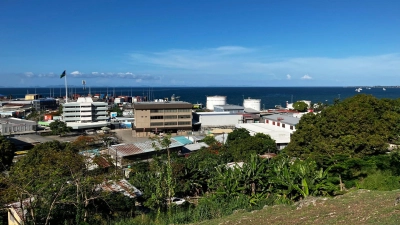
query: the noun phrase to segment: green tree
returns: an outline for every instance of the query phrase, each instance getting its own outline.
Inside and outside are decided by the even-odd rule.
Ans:
[[[61,136],[71,131],[73,129],[70,127],[68,127],[66,123],[62,121],[56,120],[49,124],[49,126],[51,130],[52,134],[56,135],[60,135]]]
[[[322,163],[321,159],[328,157],[332,158],[336,154],[361,157],[368,155],[373,155],[385,153],[389,143],[398,141],[400,132],[400,114],[396,111],[400,106],[400,101],[396,100],[388,100],[384,99],[380,100],[370,95],[358,95],[351,98],[341,101],[317,114],[307,114],[302,117],[299,123],[296,127],[296,132],[292,135],[291,140],[286,150],[290,156],[305,158],[311,157]]]
[[[243,139],[247,139],[246,138],[250,137],[250,135],[249,131],[244,128],[239,128],[232,131],[232,132],[228,134],[227,140],[226,142],[228,146],[232,141]]]
[[[294,109],[300,112],[306,112],[308,108],[308,104],[302,101],[298,101],[294,103],[293,106]]]
[[[110,112],[117,112],[117,116],[119,117],[123,116],[123,112],[118,105],[115,104],[110,110]]]
[[[0,171],[7,170],[12,163],[14,157],[15,147],[10,141],[3,136],[0,136]]]
[[[227,150],[232,156],[235,161],[248,160],[251,154],[263,154],[267,153],[276,152],[277,150],[276,144],[274,140],[268,135],[263,134],[259,133],[254,136],[249,136],[231,141],[227,148]]]
[[[156,136],[150,139],[154,141],[152,145],[155,149],[160,150],[165,150],[167,151],[167,155],[166,176],[166,180],[165,180],[167,187],[167,202],[168,206],[170,206],[171,200],[175,192],[174,191],[175,184],[173,175],[171,159],[170,146],[172,142],[171,141],[171,136],[172,135],[168,134],[163,137]]]

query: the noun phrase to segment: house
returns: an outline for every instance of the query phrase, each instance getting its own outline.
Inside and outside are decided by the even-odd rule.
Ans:
[[[101,184],[97,186],[96,191],[100,191],[112,192],[121,193],[126,196],[130,198],[136,198],[142,195],[142,192],[131,184],[126,180],[122,179],[117,181],[111,180],[106,181]]]
[[[208,148],[210,146],[203,142],[197,142],[199,143],[190,144],[183,146],[181,152],[179,153],[184,154],[189,154],[193,152],[197,151],[204,147],[204,148]]]
[[[289,144],[291,137],[292,131],[281,128],[283,127],[273,126],[269,125],[271,124],[261,123],[246,123],[244,124],[237,124],[236,127],[239,128],[243,128],[249,131],[250,135],[254,135],[258,133],[262,133],[268,135],[273,139],[275,140],[277,147],[278,151],[284,148]]]
[[[270,115],[264,116],[263,115],[264,123],[268,125],[268,127],[278,127],[291,133],[293,133],[296,129],[296,125],[299,123],[300,119],[300,118],[293,116],[290,114],[274,114]]]
[[[8,217],[8,225],[22,225],[24,224],[25,216],[27,213],[27,209],[30,205],[33,200],[34,202],[34,199],[32,198],[27,198],[22,201],[18,202],[15,202],[7,205]]]

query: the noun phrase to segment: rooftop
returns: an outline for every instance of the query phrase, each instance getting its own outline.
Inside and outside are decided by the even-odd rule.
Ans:
[[[125,144],[111,145],[109,148],[115,152],[117,153],[118,157],[123,157],[142,154],[156,151],[156,148],[158,148],[162,149],[162,147],[156,142],[149,140],[148,141],[140,142],[129,144]],[[172,137],[171,140],[170,148],[180,147],[193,142],[191,141],[185,137],[181,136],[176,136],[178,137]],[[155,149],[152,144],[155,143],[156,147]]]
[[[182,108],[186,109],[189,108],[191,109],[192,108],[192,104],[187,102],[179,101],[165,101],[163,102],[134,102],[133,105],[134,109],[171,109]]]
[[[215,108],[215,107],[224,109],[225,110],[243,110],[244,108],[243,106],[233,105],[214,105],[214,110]]]
[[[236,127],[239,128],[244,128],[249,131],[251,135],[254,135],[258,133],[268,134],[273,139],[274,139],[277,144],[281,144],[281,143],[285,144],[290,142],[291,131],[288,131],[284,129],[275,126],[271,126],[267,124],[261,123],[245,123],[241,124],[237,124]]]
[[[36,125],[36,122],[35,121],[27,120],[16,118],[0,118],[0,124],[4,124],[17,125]]]
[[[121,193],[130,198],[135,198],[142,195],[142,192],[131,184],[126,180],[124,179],[120,179],[122,180],[116,181],[110,180],[105,182],[98,186],[97,190],[102,189],[100,190],[111,192],[117,192]]]
[[[262,116],[266,119],[275,121],[279,121],[286,124],[292,125],[296,125],[298,124],[300,119],[295,117],[283,114],[272,114],[274,115]]]

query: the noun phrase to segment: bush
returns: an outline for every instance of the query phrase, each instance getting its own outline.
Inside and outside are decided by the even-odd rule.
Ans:
[[[393,176],[391,172],[389,171],[380,171],[378,170],[377,172],[367,176],[366,178],[359,182],[359,188],[371,190],[385,191],[389,191],[393,190],[400,189],[400,177],[398,176]]]

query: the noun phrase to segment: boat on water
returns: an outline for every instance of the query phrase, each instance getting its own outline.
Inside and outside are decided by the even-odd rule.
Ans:
[[[362,90],[362,88],[358,88],[354,90],[357,92],[361,92]]]
[[[383,88],[383,91],[386,91],[386,88]]]

